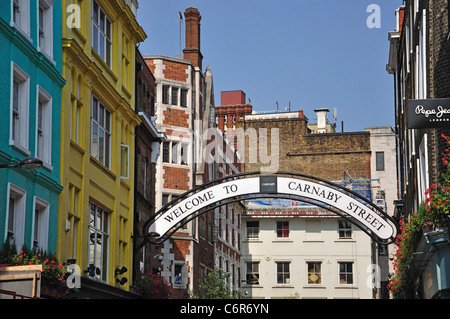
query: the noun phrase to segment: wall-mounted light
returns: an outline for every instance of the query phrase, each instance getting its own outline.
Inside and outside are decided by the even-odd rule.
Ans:
[[[43,163],[40,159],[34,158],[26,158],[19,163],[17,164],[0,164],[0,168],[23,168],[33,172],[37,170],[41,167],[42,167]]]

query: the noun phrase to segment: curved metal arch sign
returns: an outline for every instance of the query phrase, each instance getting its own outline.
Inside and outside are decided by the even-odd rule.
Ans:
[[[351,196],[352,192],[344,189],[337,189],[318,182],[291,177],[271,176],[259,176],[229,181],[215,185],[194,193],[179,202],[164,212],[159,213],[148,231],[157,233],[160,238],[189,216],[212,204],[245,195],[264,194],[281,194],[304,198],[331,206],[339,211],[363,225],[373,234],[384,242],[394,241],[397,234],[397,226],[395,221],[364,198]]]

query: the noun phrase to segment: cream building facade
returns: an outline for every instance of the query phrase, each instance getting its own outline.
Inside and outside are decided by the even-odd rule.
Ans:
[[[371,238],[353,224],[322,208],[311,206],[297,206],[285,207],[272,205],[266,206],[248,202],[247,209],[242,218],[242,266],[243,272],[242,293],[244,298],[256,298],[280,299],[289,298],[314,299],[369,299],[373,298],[371,281],[373,276]]]

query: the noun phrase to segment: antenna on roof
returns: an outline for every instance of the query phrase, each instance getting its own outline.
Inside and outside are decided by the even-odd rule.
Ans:
[[[180,56],[182,53],[182,26],[183,16],[181,12],[180,11],[178,12],[179,16],[180,32]]]

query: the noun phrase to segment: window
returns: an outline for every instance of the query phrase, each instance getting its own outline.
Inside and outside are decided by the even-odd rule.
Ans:
[[[40,50],[45,53],[48,57],[53,58],[53,6],[54,0],[39,0],[38,15],[38,45]]]
[[[40,199],[35,197],[34,204],[34,216],[33,239],[33,248],[44,250],[47,250],[48,244],[49,219],[49,203],[46,202]]]
[[[128,88],[129,83],[128,77],[129,79],[129,75],[128,73],[130,69],[130,57],[128,52],[129,50],[129,42],[127,38],[123,34],[122,38],[123,38],[122,46],[123,45],[122,53],[123,73],[123,87]]]
[[[376,152],[376,170],[379,171],[384,171],[385,169],[384,167],[385,163],[384,156],[384,152]]]
[[[80,218],[79,206],[80,190],[73,186],[69,186],[69,202],[68,221],[69,225],[68,234],[68,245],[67,247],[68,257],[74,259],[76,258],[77,236],[77,231]]]
[[[246,227],[247,225],[247,238],[250,239],[255,239],[259,238],[259,221],[251,221],[253,222],[248,221]]]
[[[127,263],[127,244],[128,244],[126,239],[127,237],[127,227],[128,219],[120,215],[119,220],[119,254],[120,254],[119,258],[122,267],[126,265]]]
[[[171,104],[177,106],[178,104],[178,93],[179,89],[174,87],[172,87],[171,90]]]
[[[181,165],[188,165],[188,147],[189,145],[185,143],[181,143]]]
[[[103,10],[96,1],[93,1],[92,26],[93,26],[92,45],[101,58],[105,61],[108,66],[111,67],[111,63],[112,29],[112,25],[110,20],[107,16]]]
[[[276,224],[276,228],[277,238],[285,238],[289,237],[289,222],[287,221],[278,221]]]
[[[187,107],[188,95],[188,90],[186,89],[181,89],[180,104],[181,107]]]
[[[129,177],[129,146],[127,145],[122,144],[121,147],[121,170],[120,174],[122,179],[126,179],[126,181]]]
[[[259,262],[247,262],[246,265],[246,284],[249,285],[259,285]]]
[[[352,236],[352,232],[351,223],[345,220],[339,220],[338,222],[338,226],[339,238],[342,239],[350,239]]]
[[[81,109],[83,104],[82,100],[85,96],[81,96],[82,92],[82,88],[81,87],[82,83],[82,79],[80,74],[77,79],[74,71],[72,77],[72,89],[71,100],[72,104],[70,118],[70,138],[79,145],[82,140],[81,137],[81,127],[80,116],[82,113]]]
[[[52,135],[52,100],[51,96],[42,89],[43,88],[38,87],[38,96],[37,119],[36,146],[36,157],[42,160],[44,164],[47,164],[47,167],[51,165]]]
[[[24,243],[25,212],[26,206],[26,193],[24,190],[17,187],[9,183],[8,192],[9,190],[8,213],[7,221],[6,223],[7,227],[6,231],[7,237],[10,241],[15,243],[17,248],[20,250]]]
[[[189,144],[185,143],[177,142],[162,142],[162,152],[163,156],[162,157],[163,163],[168,163],[180,165],[188,165],[188,154]]]
[[[169,85],[163,85],[162,94],[162,103],[174,106],[187,107],[188,105],[188,94],[189,90],[184,88],[177,87],[173,87]]]
[[[169,91],[170,87],[166,85],[164,85],[163,88],[163,102],[161,103],[165,104],[169,104]]]
[[[308,276],[307,280],[308,284],[313,284],[317,285],[322,283],[321,280],[321,262],[308,262],[307,265],[307,272],[308,270],[307,276]]]
[[[109,214],[104,210],[93,203],[90,203],[89,226],[88,260],[89,276],[105,281],[107,281],[108,251],[109,229]]]
[[[339,262],[339,283],[342,284],[353,284],[353,263],[351,262]]]
[[[277,276],[277,284],[289,284],[290,282],[290,273],[289,269],[290,267],[290,263],[288,262],[276,262]]]
[[[172,160],[172,164],[178,164],[178,155],[179,143],[171,142],[172,144]]]
[[[176,261],[175,260],[174,275],[174,284],[177,285],[181,285],[185,284],[184,279],[184,270],[185,272],[184,262]]]
[[[11,102],[11,121],[10,144],[15,146],[28,155],[31,153],[28,151],[29,113],[29,76],[12,61]]]
[[[18,29],[22,32],[31,40],[29,37],[30,35],[30,0],[12,0],[12,9],[11,16],[12,24]]]
[[[110,166],[110,151],[111,135],[110,131],[111,125],[111,114],[105,106],[101,103],[93,96],[92,100],[92,109],[91,132],[91,155],[104,165],[109,168]]]
[[[169,163],[170,161],[170,142],[163,142],[162,144],[163,149],[162,154],[163,154],[162,158],[164,163]]]

